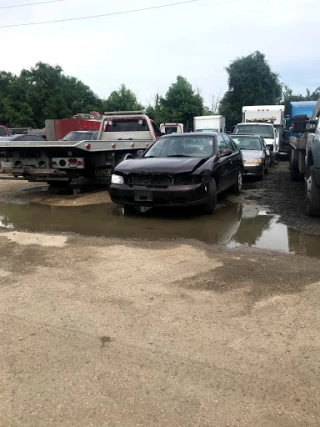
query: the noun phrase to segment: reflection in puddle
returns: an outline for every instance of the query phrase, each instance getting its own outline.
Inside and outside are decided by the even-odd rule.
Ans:
[[[14,204],[0,206],[0,226],[9,229],[25,230],[33,232],[69,232],[84,235],[120,238],[131,238],[154,240],[195,239],[211,245],[219,244],[231,247],[246,246],[304,254],[310,256],[320,257],[320,238],[316,236],[306,235],[297,232],[280,223],[278,217],[257,208],[243,207],[239,204],[230,204],[217,210],[213,216],[199,216],[196,211],[149,210],[138,216],[124,216],[121,208],[114,205],[100,205],[76,207],[59,207],[39,205],[22,205]]]

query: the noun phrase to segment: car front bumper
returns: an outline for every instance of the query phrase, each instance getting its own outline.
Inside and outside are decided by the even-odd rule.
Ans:
[[[244,165],[244,176],[260,176],[264,174],[264,165],[262,164],[258,165]]]
[[[175,186],[171,186],[164,188],[160,188],[141,186],[135,186],[112,184],[109,190],[110,196],[113,202],[121,205],[144,206],[152,207],[159,206],[170,206],[174,207],[183,206],[192,206],[204,204],[208,198],[207,187],[204,183],[199,184]]]

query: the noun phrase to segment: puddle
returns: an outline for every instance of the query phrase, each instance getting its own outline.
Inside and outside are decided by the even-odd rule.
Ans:
[[[240,204],[231,204],[221,207],[213,216],[203,216],[191,211],[151,210],[137,216],[124,216],[122,208],[112,204],[75,207],[60,207],[40,205],[12,204],[0,206],[0,226],[9,230],[15,230],[37,232],[64,232],[92,236],[102,236],[116,238],[132,238],[154,240],[170,240],[182,238],[199,240],[210,245],[220,244],[231,247],[247,246],[301,254],[320,258],[320,237],[303,234],[289,228],[280,222],[278,217],[258,208],[244,207]]]

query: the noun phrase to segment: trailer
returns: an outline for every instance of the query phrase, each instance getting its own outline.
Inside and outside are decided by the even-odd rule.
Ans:
[[[113,170],[122,160],[139,156],[139,152],[144,151],[161,136],[160,128],[142,111],[133,111],[129,112],[106,112],[100,123],[98,140],[82,141],[42,141],[24,142],[0,141],[0,151],[4,152],[6,157],[12,164],[12,176],[17,177],[22,177],[30,182],[46,182],[53,186],[68,186],[72,180],[82,177],[89,179],[93,183],[109,185]]]

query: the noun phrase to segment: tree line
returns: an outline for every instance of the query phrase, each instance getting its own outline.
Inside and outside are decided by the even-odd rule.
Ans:
[[[305,94],[295,94],[291,88],[281,82],[279,75],[272,70],[263,53],[257,51],[247,56],[235,59],[226,69],[228,76],[228,89],[222,98],[211,96],[209,105],[206,105],[200,91],[192,86],[185,77],[179,75],[169,88],[165,95],[154,94],[149,105],[142,105],[134,92],[122,84],[119,89],[112,92],[107,99],[103,99],[96,95],[90,88],[77,78],[70,76],[66,76],[60,66],[53,66],[40,62],[34,67],[29,70],[24,69],[17,75],[4,71],[0,71],[0,123],[10,127],[23,127],[42,128],[46,119],[68,118],[78,113],[86,113],[92,111],[122,111],[146,109],[148,115],[159,124],[163,122],[176,122],[183,123],[187,129],[192,129],[193,117],[201,115],[220,114],[226,116],[229,128],[241,121],[241,112],[244,105],[269,105],[284,103],[287,107],[290,101],[318,100],[320,96],[320,86],[312,92],[307,89]]]

